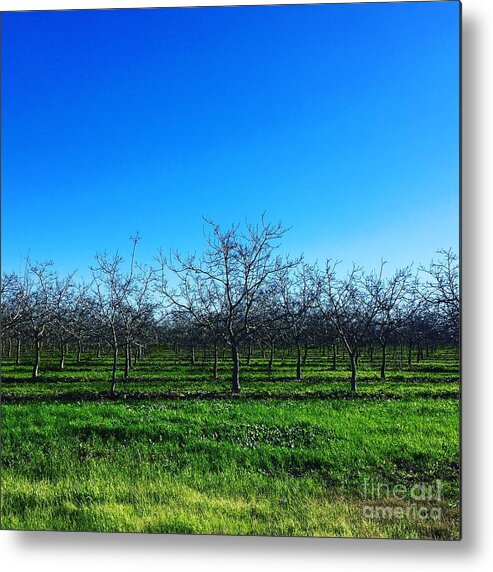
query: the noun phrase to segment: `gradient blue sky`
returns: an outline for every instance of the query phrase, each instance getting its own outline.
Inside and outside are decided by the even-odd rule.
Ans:
[[[85,273],[96,251],[128,250],[128,237],[138,229],[143,234],[139,258],[150,262],[158,247],[195,251],[203,246],[203,214],[225,225],[245,219],[257,221],[261,212],[292,227],[283,244],[284,251],[304,254],[308,260],[338,258],[372,267],[385,257],[391,267],[429,261],[437,248],[458,248],[459,216],[459,6],[457,2],[408,3],[185,9],[8,13],[2,16],[2,269],[18,270],[25,254],[40,260],[53,259],[62,272],[78,267]]]

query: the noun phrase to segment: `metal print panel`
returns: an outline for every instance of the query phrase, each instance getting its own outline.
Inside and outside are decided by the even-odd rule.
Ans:
[[[460,318],[459,273],[460,3],[430,2],[19,12],[2,14],[2,281],[1,285],[2,415],[2,525],[3,529],[241,535],[304,536],[459,540],[460,536]]]

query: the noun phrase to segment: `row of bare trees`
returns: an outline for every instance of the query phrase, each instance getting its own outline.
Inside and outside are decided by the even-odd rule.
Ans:
[[[459,277],[458,258],[451,250],[438,252],[438,260],[413,272],[409,266],[387,275],[384,262],[377,271],[368,273],[356,266],[342,274],[339,263],[328,260],[322,265],[308,264],[302,258],[282,257],[277,250],[286,231],[281,223],[267,223],[263,218],[258,225],[235,225],[225,230],[206,219],[209,232],[203,254],[183,255],[175,251],[167,256],[160,251],[152,266],[139,265],[136,256],[140,235],[131,238],[132,247],[128,262],[118,255],[97,254],[89,282],[76,281],[75,273],[61,278],[51,263],[34,263],[28,259],[23,274],[4,274],[1,287],[1,320],[3,349],[10,355],[13,350],[18,363],[22,343],[33,349],[33,379],[39,375],[42,345],[46,339],[59,348],[61,370],[65,367],[67,344],[77,347],[77,362],[81,359],[82,348],[91,347],[99,356],[103,350],[112,354],[111,392],[115,391],[119,355],[124,354],[123,378],[128,379],[131,367],[141,358],[146,348],[161,341],[179,340],[189,346],[193,362],[195,349],[200,343],[213,349],[213,377],[218,378],[218,349],[228,347],[231,359],[231,391],[240,392],[240,348],[258,346],[269,353],[270,369],[278,346],[295,348],[296,354],[296,379],[301,380],[305,349],[309,343],[332,348],[332,368],[337,368],[337,348],[340,344],[348,354],[351,370],[351,390],[356,391],[358,359],[362,349],[379,345],[381,358],[381,378],[385,380],[388,346],[397,343],[411,345],[436,344],[457,345],[459,340]]]

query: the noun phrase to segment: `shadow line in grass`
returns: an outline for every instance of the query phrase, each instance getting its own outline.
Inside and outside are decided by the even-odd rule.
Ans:
[[[2,376],[2,383],[8,385],[39,384],[58,384],[65,383],[69,384],[80,383],[109,383],[109,380],[105,378],[86,378],[61,376],[57,377],[46,377],[30,378],[8,377]],[[325,383],[323,384],[350,383],[350,377],[307,377],[300,381],[292,377],[269,377],[253,379],[245,379],[243,383],[247,384],[256,382],[277,384],[288,383],[308,386],[312,384]],[[385,380],[381,380],[376,376],[367,376],[363,375],[358,378],[358,382],[387,383],[411,384],[416,383],[434,383],[438,384],[447,383],[458,383],[461,378],[452,376],[438,379],[425,377],[403,377],[397,376],[393,377],[389,376]],[[196,376],[198,377],[171,377],[167,378],[159,377],[132,377],[128,379],[128,383],[168,383],[172,382],[181,383],[230,383],[229,377],[221,377],[217,380]],[[118,381],[123,382],[120,378]]]
[[[375,393],[340,391],[324,392],[320,391],[304,393],[271,393],[267,392],[243,393],[239,395],[234,395],[229,392],[202,392],[140,392],[111,394],[107,392],[90,393],[84,392],[69,392],[61,394],[53,394],[49,396],[24,395],[14,396],[8,395],[2,396],[2,402],[7,403],[54,402],[62,402],[67,403],[85,401],[131,401],[154,400],[258,400],[294,400],[298,401],[311,400],[358,400],[377,401],[398,400],[433,399],[437,400],[446,399],[459,399],[459,391],[448,391],[437,393],[423,391],[410,394],[399,394],[384,392]]]

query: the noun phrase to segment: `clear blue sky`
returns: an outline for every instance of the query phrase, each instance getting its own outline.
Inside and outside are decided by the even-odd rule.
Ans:
[[[338,258],[372,267],[384,257],[392,267],[430,260],[436,248],[458,248],[459,212],[458,180],[459,6],[457,1],[347,5],[17,13],[3,14],[2,81],[2,269],[15,270],[28,252],[34,259],[53,259],[61,271],[87,268],[97,251],[127,250],[129,235],[141,230],[140,258],[150,262],[157,248],[199,251],[203,241],[202,214],[226,225],[242,219],[257,220],[261,212],[292,227],[284,242],[284,251],[304,254],[308,260]]]

